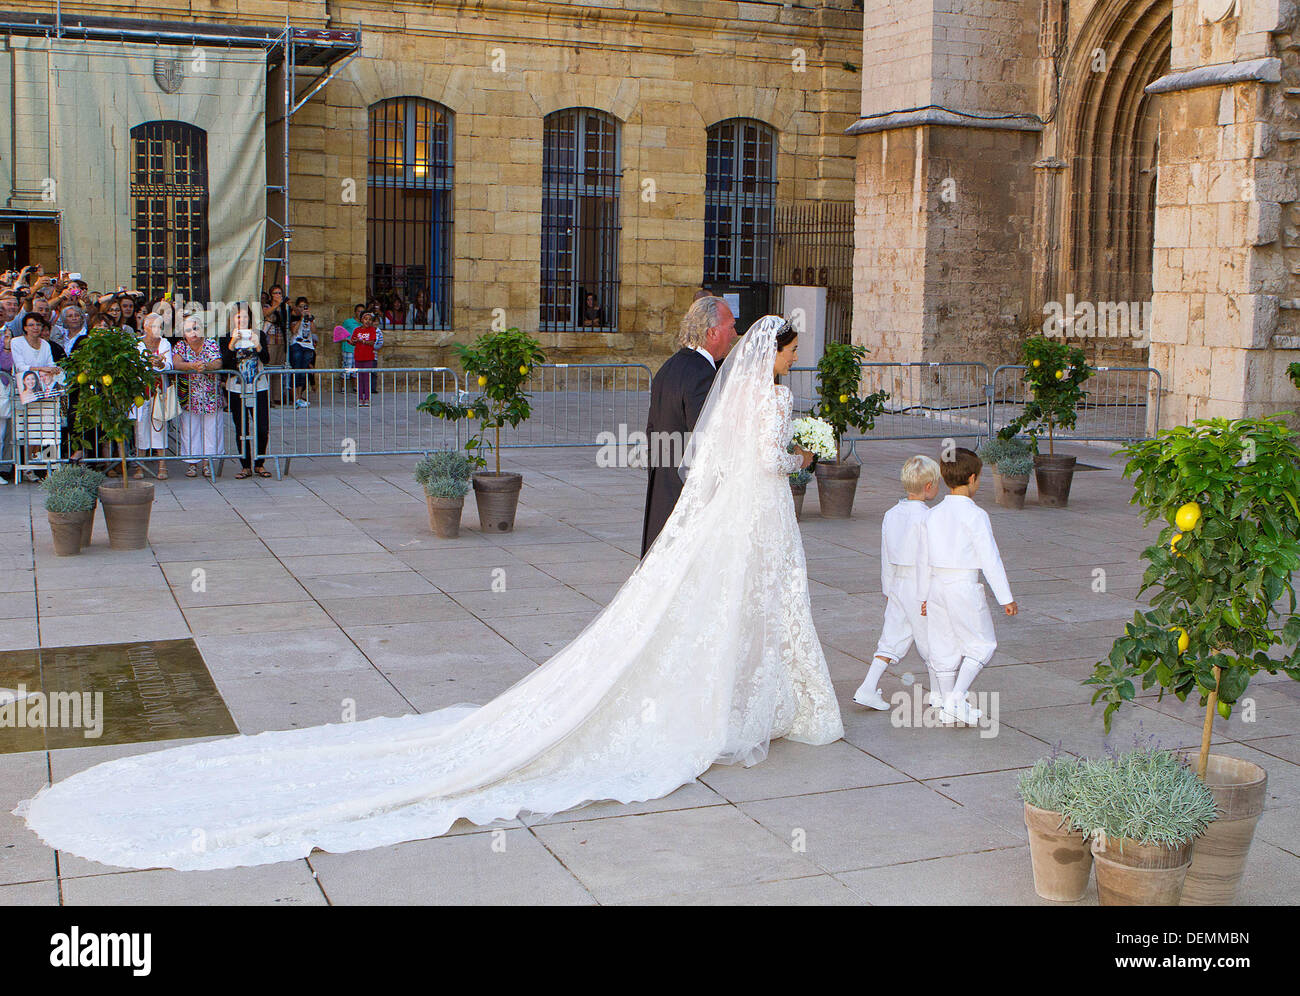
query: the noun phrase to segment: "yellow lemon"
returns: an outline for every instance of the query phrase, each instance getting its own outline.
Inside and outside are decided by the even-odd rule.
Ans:
[[[1055,378],[1059,380],[1064,378],[1066,371],[1058,369],[1055,373]]]
[[[102,376],[101,381],[104,386],[111,386],[113,379],[111,375],[107,374]]]
[[[84,371],[77,374],[76,380],[80,384],[85,384],[89,382],[89,377]]]
[[[487,379],[485,375],[480,375],[477,379],[478,384],[481,388],[487,384]]]
[[[1178,542],[1183,538],[1183,532],[1176,532],[1171,539],[1170,546],[1171,552],[1176,556],[1183,556],[1177,549]]]
[[[521,365],[519,368],[520,375],[527,375],[528,371],[527,366]]]
[[[137,407],[143,405],[145,400],[143,396],[137,395],[134,400],[134,403]]]
[[[1202,517],[1201,508],[1196,501],[1186,503],[1179,508],[1175,516],[1175,523],[1179,529],[1185,532],[1195,529]]]
[[[1034,359],[1032,364],[1035,369],[1041,366],[1041,359]]]
[[[1168,628],[1172,631],[1177,631],[1179,634],[1177,645],[1179,654],[1184,653],[1188,648],[1190,644],[1190,638],[1186,631],[1182,628],[1177,626],[1172,626]]]
[[[846,403],[848,400],[848,394],[841,394],[839,397],[839,403]]]

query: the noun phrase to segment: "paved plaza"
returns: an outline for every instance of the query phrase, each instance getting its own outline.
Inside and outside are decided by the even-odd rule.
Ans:
[[[919,728],[851,703],[874,649],[883,612],[878,558],[881,516],[898,497],[898,468],[907,454],[938,449],[933,441],[860,444],[864,469],[853,520],[822,520],[810,485],[802,526],[814,615],[840,699],[846,739],[823,748],[776,742],[766,763],[750,768],[715,767],[668,798],[634,806],[599,804],[548,819],[524,819],[385,848],[226,871],[121,870],[48,849],[9,810],[48,783],[112,757],[175,745],[177,740],[0,753],[0,904],[278,904],[435,903],[466,904],[1043,904],[1034,893],[1015,774],[1053,748],[1096,755],[1104,749],[1101,713],[1081,683],[1139,605],[1140,551],[1157,529],[1144,529],[1109,449],[1072,449],[1096,470],[1078,472],[1068,510],[1038,508],[1033,487],[1023,512],[997,508],[987,479],[976,500],[990,512],[1021,615],[996,618],[1000,649],[974,690],[996,694],[996,728]],[[408,457],[296,459],[284,480],[185,479],[177,466],[157,489],[148,550],[111,552],[101,515],[92,547],[77,558],[56,558],[37,487],[0,487],[0,650],[193,639],[234,722],[243,734],[359,719],[486,701],[543,662],[584,626],[633,570],[640,541],[645,472],[598,467],[589,449],[508,450],[505,465],[525,474],[516,532],[484,536],[470,496],[459,540],[434,538]],[[1254,722],[1215,721],[1217,751],[1260,763],[1269,774],[1267,807],[1258,827],[1240,899],[1247,904],[1300,903],[1300,684],[1266,675],[1250,687]],[[1109,742],[1121,749],[1148,735],[1169,746],[1199,743],[1201,709],[1147,693],[1118,713]],[[912,693],[922,670],[914,655],[882,684],[883,694]]]

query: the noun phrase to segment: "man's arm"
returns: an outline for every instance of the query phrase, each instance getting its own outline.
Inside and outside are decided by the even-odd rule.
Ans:
[[[688,432],[693,432],[707,398],[713,379],[702,371],[696,372],[691,370],[684,394],[684,411],[686,427]]]

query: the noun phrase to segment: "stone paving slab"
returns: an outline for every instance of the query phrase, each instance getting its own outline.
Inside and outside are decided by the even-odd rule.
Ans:
[[[531,815],[483,829],[463,822],[442,838],[226,872],[129,871],[97,865],[47,848],[8,810],[46,784],[107,759],[177,745],[175,741],[0,755],[0,904],[505,904],[840,905],[933,903],[1043,905],[1033,891],[1015,775],[1055,746],[1085,754],[1155,736],[1166,746],[1196,744],[1200,710],[1148,691],[1118,713],[1108,738],[1083,679],[1138,607],[1142,550],[1155,536],[1128,503],[1129,489],[1106,449],[1072,450],[1102,470],[1078,475],[1068,510],[1040,508],[1033,490],[1021,512],[998,508],[987,486],[976,499],[989,512],[1022,612],[1013,619],[995,617],[1000,647],[974,690],[998,695],[997,731],[903,726],[851,702],[873,653],[885,605],[879,591],[879,519],[899,499],[898,468],[906,457],[935,443],[863,443],[864,469],[852,520],[822,520],[812,486],[801,525],[814,612],[845,722],[845,740],[822,748],[777,741],[765,763],[749,768],[716,766],[665,799],[627,805],[607,801],[550,817]],[[148,550],[110,551],[101,515],[93,547],[76,559],[55,557],[36,488],[10,487],[0,497],[0,650],[192,636],[242,733],[339,721],[348,707],[361,719],[487,700],[530,672],[586,626],[636,565],[645,491],[644,472],[595,467],[592,449],[506,450],[504,464],[526,476],[515,533],[482,534],[470,497],[457,540],[434,538],[411,469],[415,458],[296,459],[283,481],[173,478],[158,485]],[[1267,803],[1249,862],[1241,900],[1253,904],[1296,904],[1300,891],[1300,684],[1266,676],[1250,689],[1255,713],[1215,724],[1217,750],[1264,764],[1270,777]],[[882,692],[908,703],[927,679],[914,655],[885,674]]]

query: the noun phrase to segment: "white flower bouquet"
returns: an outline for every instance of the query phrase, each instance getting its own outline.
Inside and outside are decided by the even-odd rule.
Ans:
[[[793,421],[793,442],[814,453],[819,460],[834,462],[838,456],[833,428],[829,423],[819,417],[807,416]]]

